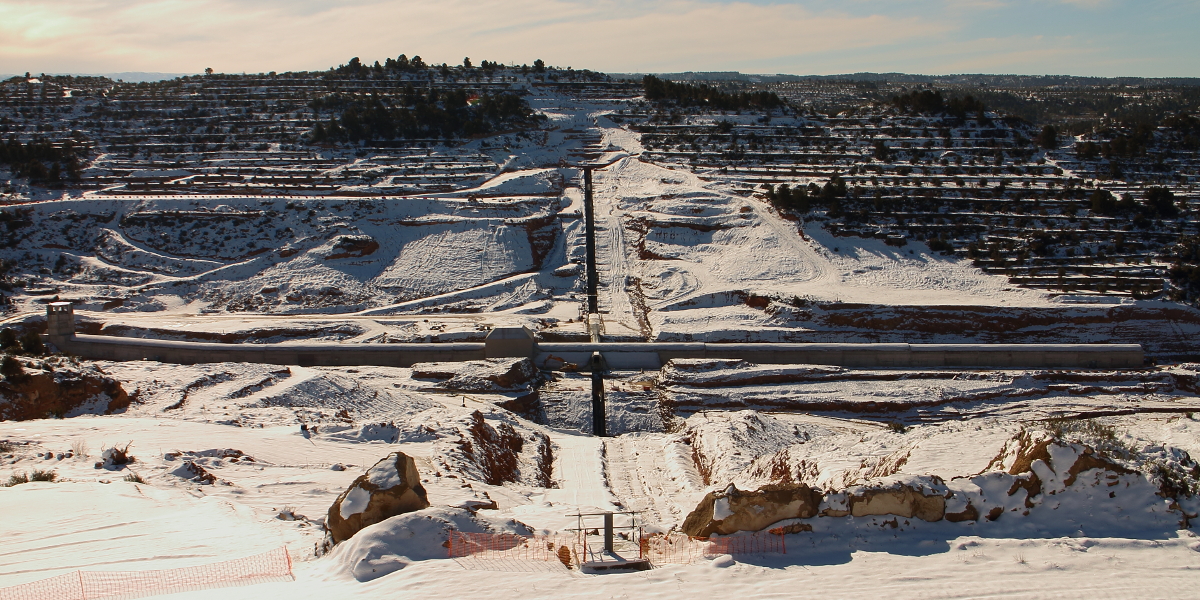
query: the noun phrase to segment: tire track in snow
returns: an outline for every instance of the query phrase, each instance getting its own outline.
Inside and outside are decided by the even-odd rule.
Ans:
[[[627,510],[639,512],[643,521],[651,523],[673,523],[680,520],[668,499],[669,492],[662,483],[661,455],[651,457],[647,455],[649,449],[628,436],[605,440],[607,463],[612,490]]]
[[[641,330],[634,315],[634,307],[629,295],[627,282],[630,271],[629,258],[625,243],[622,220],[623,214],[615,193],[604,193],[608,189],[619,189],[619,177],[612,177],[606,168],[595,171],[603,176],[600,182],[614,185],[596,186],[594,197],[598,219],[597,259],[601,286],[600,303],[601,313],[605,315],[605,333],[612,334],[616,333],[641,335]],[[623,331],[612,331],[616,327],[621,327]]]
[[[671,295],[657,300],[649,305],[651,309],[659,309],[673,304],[677,302],[698,294],[702,288],[702,284],[695,274],[690,271],[685,269],[672,267],[669,271],[668,279],[677,279],[681,282],[676,288]]]
[[[639,512],[642,522],[668,528],[682,523],[704,492],[689,456],[685,462],[667,454],[674,449],[674,437],[657,434],[640,435],[630,434],[604,440],[608,479],[613,493],[628,510]]]
[[[810,241],[800,237],[794,226],[777,215],[766,210],[756,203],[751,203],[752,208],[761,221],[773,230],[783,244],[790,245],[796,252],[798,256],[806,260],[813,274],[798,281],[810,284],[824,284],[830,281],[832,271],[828,260],[813,249]]]

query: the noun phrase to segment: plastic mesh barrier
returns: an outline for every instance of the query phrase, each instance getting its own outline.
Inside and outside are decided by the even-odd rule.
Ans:
[[[149,571],[78,571],[26,584],[0,589],[0,600],[115,600],[189,591],[293,580],[291,560],[286,548],[282,547],[259,555],[201,566]]]
[[[683,534],[644,536],[641,541],[642,555],[653,564],[687,564],[705,557],[725,554],[736,555],[778,553],[787,554],[783,535],[761,534],[704,539],[700,538],[693,538]]]
[[[579,541],[576,536],[538,536],[528,537],[511,534],[486,534],[451,531],[447,545],[450,559],[469,557],[484,560],[553,561],[578,563]],[[686,564],[705,557],[727,554],[738,555],[780,553],[787,554],[783,535],[771,533],[710,538],[694,538],[681,534],[657,535],[641,537],[639,556],[647,559],[653,564]]]
[[[449,557],[454,558],[470,557],[485,560],[500,560],[505,559],[531,561],[559,561],[565,564],[575,559],[575,548],[576,538],[572,536],[533,536],[529,537],[512,534],[491,534],[450,531],[448,543]]]

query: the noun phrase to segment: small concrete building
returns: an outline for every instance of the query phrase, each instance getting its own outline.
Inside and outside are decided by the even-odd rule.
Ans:
[[[536,344],[534,333],[522,325],[521,327],[501,327],[495,328],[485,337],[485,354],[487,358],[534,357]]]

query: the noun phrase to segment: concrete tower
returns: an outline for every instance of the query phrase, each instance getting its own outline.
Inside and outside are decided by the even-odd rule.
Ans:
[[[47,321],[48,325],[46,334],[52,341],[55,339],[72,338],[75,334],[75,323],[73,309],[73,304],[69,302],[52,302],[47,305]]]

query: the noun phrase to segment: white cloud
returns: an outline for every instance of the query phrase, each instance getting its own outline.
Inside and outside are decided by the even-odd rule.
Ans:
[[[915,17],[855,16],[837,12],[814,12],[791,4],[764,5],[683,0],[643,3],[612,0],[585,3],[560,0],[343,1],[334,3],[219,0],[145,0],[126,2],[55,0],[39,3],[0,1],[0,71],[75,71],[149,70],[197,72],[208,66],[229,72],[326,68],[357,55],[369,61],[403,53],[421,54],[428,60],[456,63],[465,55],[478,59],[525,62],[541,57],[552,63],[612,71],[728,68],[762,59],[821,51],[877,46],[937,34],[947,26]]]
[[[836,73],[861,71],[1065,73],[1103,75],[1130,74],[1196,76],[1195,43],[1182,16],[1198,12],[1174,0],[1154,10],[1107,0],[849,0],[837,4],[810,0],[749,1],[695,0],[0,0],[0,72],[102,72],[135,71],[200,72],[207,66],[225,72],[325,69],[359,55],[365,62],[418,53],[429,62],[459,63],[464,55],[479,60],[528,63],[539,57],[552,64],[614,72],[706,70],[739,70],[747,72]],[[1101,9],[1111,3],[1120,10],[1075,10],[1067,3]],[[1153,37],[1135,31],[1134,25],[1161,32]]]

